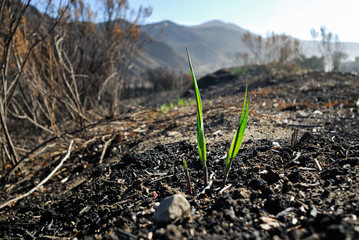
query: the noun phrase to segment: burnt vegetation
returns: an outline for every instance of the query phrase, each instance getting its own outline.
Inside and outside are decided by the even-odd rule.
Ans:
[[[126,86],[125,78],[128,70],[141,47],[139,24],[152,13],[150,8],[141,8],[135,12],[131,11],[127,1],[103,1],[105,21],[99,24],[94,23],[94,14],[83,1],[71,1],[64,5],[58,6],[56,2],[48,1],[2,1],[0,6],[1,36],[0,42],[1,80],[1,137],[2,168],[5,173],[7,169],[18,168],[26,155],[26,151],[21,152],[16,147],[20,140],[13,137],[23,131],[30,128],[45,138],[62,136],[64,133],[78,129],[95,122],[104,117],[113,117],[119,109],[119,102]],[[44,13],[40,13],[31,4],[46,4]]]

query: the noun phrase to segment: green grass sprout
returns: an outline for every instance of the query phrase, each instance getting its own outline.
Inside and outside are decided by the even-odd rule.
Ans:
[[[188,189],[191,196],[193,194],[192,190],[190,177],[186,161],[183,157],[183,164],[186,176],[188,187]]]
[[[199,154],[200,159],[203,167],[204,177],[204,182],[206,186],[208,183],[208,170],[206,160],[206,148],[203,123],[202,104],[200,95],[189,52],[187,45],[186,50],[192,79],[196,97],[197,109],[197,142]],[[236,156],[242,144],[243,139],[247,124],[250,100],[247,101],[247,88],[246,86],[244,97],[243,105],[240,117],[238,128],[232,142],[229,150],[227,154],[226,160],[225,173],[223,181],[223,188],[226,183],[228,178],[229,172],[231,168],[233,160]],[[190,190],[190,181],[188,172],[187,165],[183,158],[183,163],[185,168],[187,180]]]
[[[208,171],[206,161],[206,147],[205,140],[203,123],[202,110],[202,104],[200,95],[192,64],[189,52],[187,45],[186,47],[187,54],[190,70],[190,71],[193,82],[196,97],[197,109],[197,141],[199,153],[199,156],[203,167],[204,175],[204,184],[207,185],[208,183]]]
[[[244,100],[241,114],[238,128],[230,147],[230,148],[227,154],[226,160],[225,175],[223,181],[223,187],[225,186],[233,160],[236,156],[241,146],[246,127],[248,118],[249,105],[250,101],[249,100],[246,104],[247,90],[247,86],[246,88],[244,98]]]
[[[184,99],[183,98],[179,98],[178,101],[177,105],[180,107],[184,106]]]

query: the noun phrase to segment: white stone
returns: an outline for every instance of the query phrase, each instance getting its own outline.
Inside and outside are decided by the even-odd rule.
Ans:
[[[178,218],[184,217],[188,215],[190,210],[190,205],[185,197],[181,194],[176,194],[171,196],[170,196],[162,200],[160,204],[152,218],[153,221],[157,224],[166,224]]]

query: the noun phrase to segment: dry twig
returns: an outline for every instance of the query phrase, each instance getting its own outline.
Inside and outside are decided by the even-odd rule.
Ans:
[[[318,160],[316,159],[314,159],[315,163],[319,170],[320,171],[322,171],[322,168]]]
[[[105,142],[102,153],[101,152],[101,156],[100,159],[99,164],[102,164],[103,160],[104,157],[109,144],[113,141],[115,137],[110,138],[109,140]]]
[[[71,151],[72,146],[74,142],[75,141],[71,140],[68,150],[65,156],[64,157],[60,162],[46,178],[41,181],[38,185],[33,188],[28,192],[24,194],[10,200],[0,205],[0,209],[1,209],[7,206],[12,203],[24,198],[28,196],[37,190],[49,180],[61,167],[65,161],[69,158]]]

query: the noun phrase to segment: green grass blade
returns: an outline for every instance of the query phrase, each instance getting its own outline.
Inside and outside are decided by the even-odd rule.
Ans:
[[[199,154],[202,164],[205,169],[206,165],[206,147],[205,140],[203,123],[202,110],[202,104],[200,95],[195,75],[193,68],[192,63],[189,52],[188,47],[186,47],[187,55],[192,79],[196,97],[197,109],[197,139]]]
[[[236,143],[233,154],[233,158],[237,155],[239,150],[241,146],[245,131],[247,123],[248,118],[249,102],[248,100],[245,113],[244,118],[240,124],[239,130],[238,139],[236,142]]]
[[[183,157],[183,164],[186,176],[186,177],[188,188],[190,195],[192,195],[193,194],[192,189],[192,187],[189,173],[186,161]]]
[[[247,91],[247,87],[245,91],[244,101],[241,114],[240,121],[238,127],[238,128],[232,142],[226,158],[226,174],[227,176],[232,161],[236,156],[237,155],[242,143],[247,123],[248,117],[249,106],[249,102],[250,101],[246,102]]]
[[[187,164],[184,158],[183,157],[183,162],[184,170],[187,171]]]
[[[246,86],[244,98],[243,103],[241,115],[240,119],[240,123],[243,119],[243,116],[246,104],[247,90],[247,86]],[[248,107],[247,108],[248,110]]]

